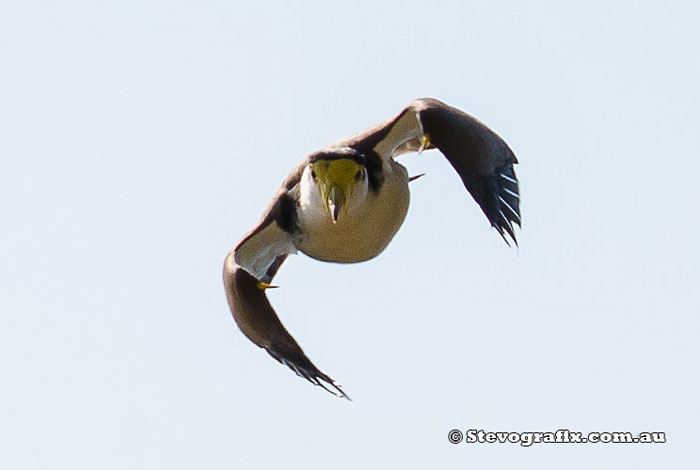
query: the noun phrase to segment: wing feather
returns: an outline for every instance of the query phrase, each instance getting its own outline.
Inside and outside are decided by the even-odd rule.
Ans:
[[[517,244],[513,223],[521,227],[519,183],[513,165],[518,163],[516,156],[501,137],[475,118],[460,110],[433,99],[421,99],[413,102],[409,107],[417,112],[425,134],[429,139],[431,146],[437,147],[446,157],[461,178],[465,186],[480,206],[490,222],[508,244],[507,234]]]
[[[266,350],[274,359],[287,366],[299,376],[339,397],[348,398],[338,383],[318,369],[308,358],[295,340],[282,324],[267,297],[266,289],[289,254],[296,252],[293,241],[293,232],[282,229],[295,217],[285,212],[285,197],[289,196],[285,190],[281,190],[258,226],[242,239],[227,256],[224,263],[223,278],[229,305],[234,319],[241,330],[253,343]]]
[[[482,123],[465,112],[434,99],[426,98],[413,101],[394,118],[338,143],[347,146],[351,146],[362,152],[374,151],[386,160],[407,152],[436,148],[442,152],[461,178],[465,186],[484,212],[491,224],[508,244],[508,236],[517,244],[513,224],[521,225],[519,184],[513,165],[519,162],[504,140]]]

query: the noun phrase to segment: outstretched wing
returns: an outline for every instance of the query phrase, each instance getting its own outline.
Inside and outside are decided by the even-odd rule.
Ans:
[[[492,224],[508,244],[507,234],[517,244],[513,223],[521,227],[519,184],[513,165],[518,162],[510,148],[497,134],[469,114],[434,99],[425,98],[413,101],[395,118],[342,141],[338,144],[353,147],[364,152],[373,151],[386,159],[411,151],[436,148],[442,152],[459,175],[465,185]]]
[[[288,193],[283,189],[278,194],[260,223],[229,252],[224,263],[223,276],[228,302],[234,318],[242,332],[254,343],[265,350],[276,360],[292,369],[296,374],[323,388],[336,396],[350,399],[343,391],[338,383],[318,369],[308,358],[298,344],[281,323],[276,313],[268,301],[265,290],[288,255],[297,252],[293,243],[293,234],[295,230],[294,215],[289,213],[295,209]]]

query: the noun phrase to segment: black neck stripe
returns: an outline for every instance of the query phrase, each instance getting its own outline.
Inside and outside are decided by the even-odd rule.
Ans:
[[[324,150],[312,154],[309,159],[310,163],[314,163],[318,161],[331,161],[345,159],[353,160],[359,165],[366,166],[367,157],[362,153],[351,147],[341,147],[336,149]]]

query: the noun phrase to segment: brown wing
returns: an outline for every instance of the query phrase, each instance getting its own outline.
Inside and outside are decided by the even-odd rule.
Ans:
[[[413,102],[409,107],[417,112],[430,146],[439,148],[460,176],[465,186],[485,213],[491,224],[508,243],[504,230],[517,245],[513,224],[521,225],[519,185],[514,166],[518,160],[503,139],[475,118],[460,110],[433,99],[424,99]]]
[[[287,366],[301,377],[339,397],[349,398],[332,378],[320,371],[308,358],[298,344],[282,324],[267,298],[265,291],[279,268],[289,254],[296,252],[293,242],[293,234],[295,230],[295,215],[289,212],[296,210],[288,190],[283,186],[258,226],[239,242],[228,254],[224,263],[223,278],[229,305],[234,318],[242,332],[254,343],[268,352],[274,359]]]
[[[507,234],[517,244],[513,223],[521,226],[519,183],[513,166],[518,162],[510,148],[496,133],[467,113],[434,99],[426,98],[413,101],[397,117],[335,144],[353,147],[362,152],[374,151],[384,158],[388,159],[407,152],[435,148],[440,150],[460,176],[465,186],[482,209],[491,224],[508,244]]]

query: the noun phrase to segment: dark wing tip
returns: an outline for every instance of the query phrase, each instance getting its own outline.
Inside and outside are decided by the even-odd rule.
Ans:
[[[228,299],[235,321],[246,336],[257,345],[266,349],[271,356],[281,363],[286,365],[298,375],[319,386],[336,396],[350,400],[338,383],[315,367],[313,363],[308,359],[299,345],[284,327],[269,302],[264,290],[260,288],[258,279],[236,264],[231,253],[226,260],[224,271],[224,279]],[[272,265],[281,264],[282,260]]]
[[[275,360],[288,367],[299,376],[320,387],[337,397],[346,399],[351,401],[350,397],[343,391],[341,385],[333,379],[318,369],[303,353],[300,349],[298,351],[281,344],[277,344],[265,349]]]
[[[510,246],[509,238],[517,245],[514,224],[521,225],[518,180],[513,167],[518,160],[503,139],[485,125],[465,112],[433,99],[415,100],[411,105],[419,113],[424,131],[430,139],[431,144],[440,150],[460,176],[465,186],[480,206],[491,224]]]
[[[509,241],[506,235],[508,235],[517,247],[518,244],[514,228],[514,223],[521,227],[520,196],[518,180],[511,162],[501,167],[495,169],[495,173],[489,176],[489,185],[491,189],[491,203],[486,211],[489,220],[503,238],[508,245],[510,245]]]

